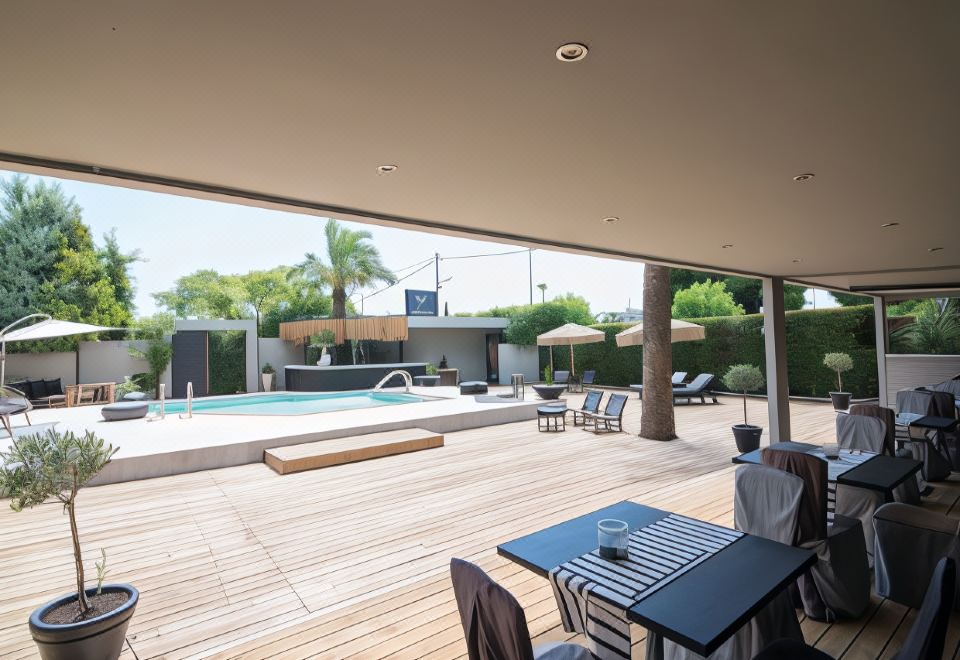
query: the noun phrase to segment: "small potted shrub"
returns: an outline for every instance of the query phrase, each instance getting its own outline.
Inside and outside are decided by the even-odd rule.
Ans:
[[[264,391],[268,392],[272,391],[275,374],[275,368],[269,363],[265,363],[262,369],[262,382]]]
[[[432,363],[426,363],[425,370],[426,377],[419,377],[419,381],[422,385],[431,387],[437,385],[439,381],[439,369]]]
[[[553,385],[553,369],[549,366],[545,366],[543,372],[543,378],[544,384],[549,385]]]
[[[853,362],[850,356],[845,353],[829,353],[824,356],[823,364],[837,374],[837,382],[838,390],[830,392],[831,399],[835,410],[848,410],[852,394],[843,390],[841,374],[853,368]]]
[[[747,414],[747,392],[755,391],[763,387],[765,382],[762,372],[756,366],[748,364],[732,365],[723,377],[723,382],[731,391],[742,392],[743,401],[744,423],[735,425],[732,427],[738,451],[744,453],[758,449],[762,433],[762,427],[749,424]]]
[[[78,490],[108,464],[116,450],[90,431],[82,436],[50,429],[44,433],[12,439],[11,449],[0,453],[0,491],[10,496],[10,505],[16,512],[53,499],[61,503],[69,518],[77,591],[43,605],[31,614],[28,624],[42,660],[69,660],[81,658],[117,659],[121,653],[127,627],[137,605],[139,594],[135,587],[125,584],[102,584],[106,573],[106,555],[101,549],[102,561],[96,563],[98,579],[96,587],[87,588],[75,511]]]

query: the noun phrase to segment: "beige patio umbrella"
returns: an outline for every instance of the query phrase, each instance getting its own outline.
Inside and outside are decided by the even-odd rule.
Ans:
[[[705,327],[681,320],[671,319],[671,342],[693,341],[705,339]],[[631,327],[622,331],[616,335],[616,340],[618,347],[623,347],[635,345],[642,345],[643,341],[643,324],[641,322]]]
[[[552,369],[552,346],[570,346],[570,367],[571,375],[575,375],[574,366],[574,345],[604,341],[605,337],[604,332],[573,323],[568,323],[553,330],[542,334],[537,337],[537,344],[541,346],[551,346],[551,371]]]

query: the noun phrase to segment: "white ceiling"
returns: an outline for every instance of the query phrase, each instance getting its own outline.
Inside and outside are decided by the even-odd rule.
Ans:
[[[660,1],[618,0],[464,1],[457,0],[157,2],[7,0],[0,23],[0,61],[3,65],[0,158],[14,168],[96,180],[93,165],[109,180],[146,188],[191,187],[186,194],[210,197],[241,193],[252,203],[390,223],[406,222],[524,242],[788,278],[838,288],[960,285],[960,184],[960,4],[954,0]],[[553,53],[565,41],[583,41],[591,50],[582,62],[560,63]],[[397,163],[397,173],[378,177],[376,166]],[[795,174],[816,173],[811,181],[796,183]]]

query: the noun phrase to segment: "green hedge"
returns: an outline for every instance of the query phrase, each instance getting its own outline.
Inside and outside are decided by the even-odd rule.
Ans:
[[[788,378],[791,395],[825,397],[835,387],[835,376],[822,363],[824,354],[831,352],[847,352],[854,361],[854,369],[843,376],[844,388],[859,398],[877,396],[878,388],[872,305],[818,310],[786,312]],[[765,369],[765,357],[762,314],[689,320],[706,327],[706,340],[673,344],[673,367],[675,371],[687,371],[691,378],[700,372],[712,373],[721,377],[732,364],[749,363]],[[600,384],[622,386],[642,382],[642,348],[638,346],[622,348],[616,347],[615,335],[632,324],[612,323],[591,326],[606,332],[606,342],[576,346],[574,350],[577,373],[596,368]],[[567,369],[569,364],[569,348],[554,347],[554,368]],[[540,352],[542,366],[549,363],[549,350],[543,347]],[[724,389],[718,380],[717,389]]]
[[[246,387],[246,331],[228,330],[226,331],[212,331],[208,333],[208,344],[209,394],[231,394],[245,391]]]

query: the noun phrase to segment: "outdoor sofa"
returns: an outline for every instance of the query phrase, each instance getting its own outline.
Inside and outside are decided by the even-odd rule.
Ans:
[[[66,405],[66,398],[60,377],[55,379],[32,379],[13,382],[6,386],[16,391],[18,395],[28,399],[33,407],[58,407]]]

